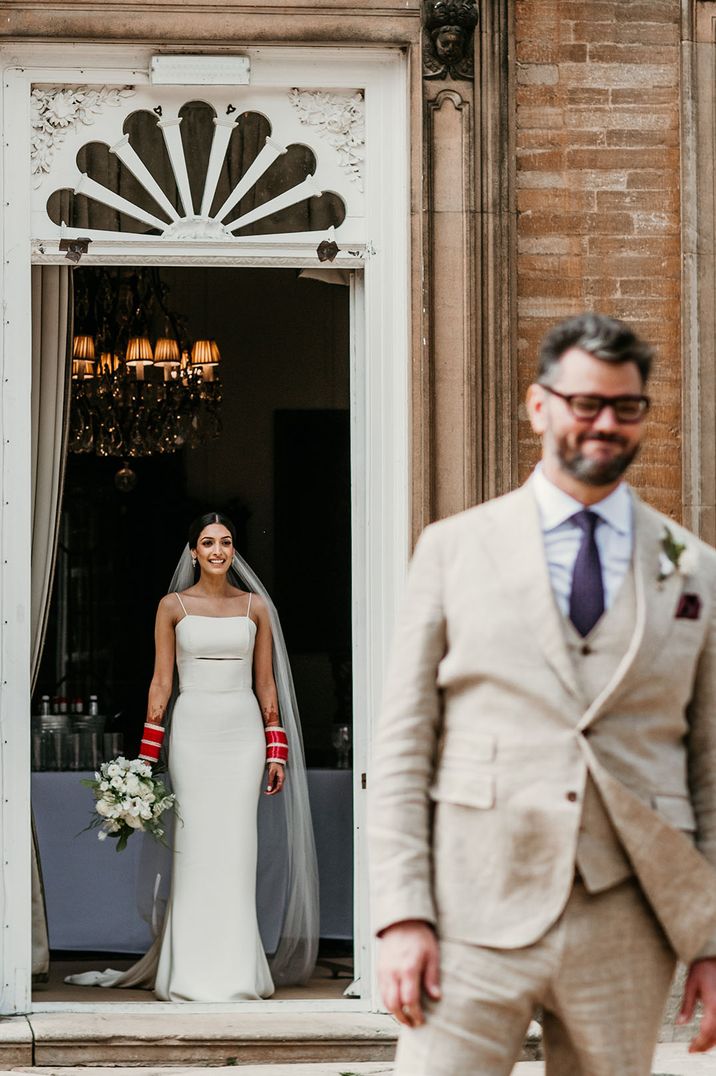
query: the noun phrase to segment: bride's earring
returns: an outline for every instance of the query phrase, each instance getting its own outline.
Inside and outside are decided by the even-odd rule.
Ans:
[[[192,556],[192,564],[193,568],[196,568],[197,562],[197,558]]]

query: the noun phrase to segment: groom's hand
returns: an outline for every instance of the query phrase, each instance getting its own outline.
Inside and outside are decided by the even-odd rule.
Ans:
[[[378,970],[379,983],[384,1004],[399,1022],[409,1027],[418,1027],[425,1021],[421,1003],[421,994],[423,989],[432,1000],[440,999],[439,974],[439,944],[433,928],[426,922],[419,920],[409,920],[392,925],[383,932],[380,940]]]
[[[692,1019],[697,1001],[701,1002],[703,1009],[699,1030],[689,1047],[689,1052],[704,1052],[716,1046],[716,957],[696,961],[690,968],[686,981],[681,1009],[677,1021],[680,1025],[687,1023]]]

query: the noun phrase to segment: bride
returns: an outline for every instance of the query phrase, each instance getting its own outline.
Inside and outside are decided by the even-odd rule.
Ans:
[[[315,964],[318,929],[317,870],[297,709],[288,660],[278,618],[265,588],[235,550],[235,528],[227,517],[213,512],[195,520],[168,594],[159,602],[155,632],[156,654],[140,757],[156,763],[170,718],[169,773],[182,820],[175,826],[171,888],[162,930],[149,952],[127,972],[94,972],[68,977],[73,984],[153,988],[160,1001],[230,1002],[270,997],[277,983],[305,982]],[[265,955],[257,922],[256,885],[259,850],[272,871],[278,857],[284,857],[285,892],[280,940],[269,961]],[[257,810],[262,784],[264,795],[279,799],[283,808],[276,843],[258,850]],[[176,668],[179,690],[172,707]]]

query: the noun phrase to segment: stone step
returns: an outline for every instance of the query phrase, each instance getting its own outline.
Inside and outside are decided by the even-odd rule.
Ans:
[[[13,1069],[13,1073],[25,1073],[32,1076],[236,1076],[237,1071],[243,1076],[391,1076],[393,1069],[392,1063],[341,1062],[343,1063],[313,1064],[250,1065],[246,1066],[212,1067],[208,1075],[206,1068],[164,1067],[75,1067],[42,1066]],[[0,1070],[1,1076],[7,1070]]]
[[[293,1076],[297,1065],[330,1065],[343,1066],[335,1071],[350,1071],[351,1065],[366,1064],[379,1071],[394,1058],[398,1026],[390,1016],[352,1011],[193,1012],[172,1007],[167,1011],[147,1012],[120,1011],[117,1006],[107,1006],[103,1012],[41,1012],[0,1020],[0,1071],[28,1067],[69,1070],[80,1065],[85,1073],[93,1066],[134,1068],[153,1066],[172,1067],[242,1067],[261,1066],[261,1076],[269,1076],[266,1066],[287,1064]],[[523,1059],[539,1057],[539,1041],[532,1036],[524,1048]]]
[[[393,1066],[389,1063],[343,1062],[338,1063],[304,1064],[268,1064],[239,1066],[241,1076],[392,1076]],[[41,1066],[16,1068],[11,1071],[29,1076],[208,1076],[206,1068],[186,1067],[113,1067],[109,1073],[107,1067],[78,1067]],[[712,1076],[716,1070],[716,1054],[702,1055],[688,1055],[686,1044],[663,1044],[658,1047],[653,1067],[653,1076]],[[543,1062],[519,1062],[513,1071],[513,1076],[544,1076]],[[237,1066],[212,1067],[211,1076],[232,1076]],[[0,1076],[9,1070],[1,1069]]]
[[[288,1062],[294,1063],[390,1061],[394,1055],[398,1027],[391,1017],[378,1014],[350,1012],[288,1012],[238,1013],[182,1012],[172,1008],[171,1012],[131,1013],[114,1011],[97,1013],[42,1012],[0,1023],[0,1065],[6,1068],[28,1063],[37,1066],[145,1066],[149,1065],[226,1066]],[[29,1031],[30,1057],[24,1056],[7,1065],[2,1047],[11,1047],[10,1022],[17,1027],[18,1046],[27,1048]]]

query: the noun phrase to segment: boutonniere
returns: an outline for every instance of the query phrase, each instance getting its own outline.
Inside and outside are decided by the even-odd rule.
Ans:
[[[696,569],[698,561],[698,554],[696,548],[686,543],[679,542],[668,527],[665,527],[661,543],[661,549],[659,557],[659,573],[658,580],[660,584],[671,575],[677,573],[685,577],[693,574]]]

